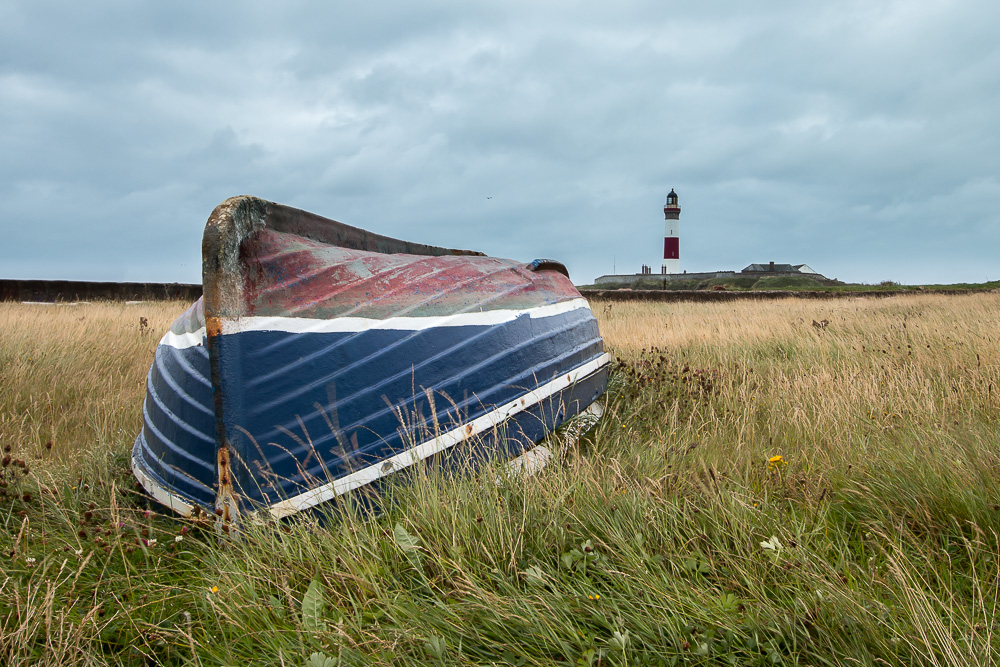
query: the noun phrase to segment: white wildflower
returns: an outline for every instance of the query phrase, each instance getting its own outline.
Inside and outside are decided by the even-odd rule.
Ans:
[[[776,536],[772,536],[769,540],[760,542],[760,546],[766,550],[779,551],[784,547],[780,542]]]

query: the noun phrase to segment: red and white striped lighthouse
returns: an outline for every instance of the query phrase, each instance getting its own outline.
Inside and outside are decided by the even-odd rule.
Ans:
[[[681,211],[676,192],[672,188],[664,204],[665,226],[664,249],[662,273],[680,273],[679,262],[679,216]]]

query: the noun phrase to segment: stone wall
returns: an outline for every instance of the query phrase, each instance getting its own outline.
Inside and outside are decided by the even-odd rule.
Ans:
[[[0,279],[0,301],[41,302],[68,302],[105,300],[128,301],[177,300],[193,302],[202,295],[202,286],[194,284],[168,283],[131,283]]]

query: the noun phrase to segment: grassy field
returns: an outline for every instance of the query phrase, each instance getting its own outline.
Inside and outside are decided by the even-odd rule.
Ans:
[[[375,518],[357,517],[349,504],[322,527],[311,518],[280,525],[245,525],[240,539],[220,539],[207,523],[167,517],[136,491],[127,456],[140,425],[144,378],[159,336],[187,304],[0,305],[0,522],[0,665],[278,665],[322,667],[344,664],[676,665],[993,665],[1000,661],[995,615],[1000,581],[1000,293],[960,296],[912,295],[889,298],[699,304],[600,303],[594,306],[606,342],[616,359],[605,417],[593,432],[535,478],[498,480],[495,473],[447,478],[430,469],[419,471],[419,483],[389,488],[389,510]]]

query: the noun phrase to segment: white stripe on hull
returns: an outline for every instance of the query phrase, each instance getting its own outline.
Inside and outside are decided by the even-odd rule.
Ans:
[[[397,317],[382,319],[355,317],[340,317],[329,319],[321,319],[286,317],[246,317],[222,320],[222,334],[230,334],[253,331],[272,331],[290,333],[355,333],[370,330],[393,330],[416,331],[442,327],[481,326],[503,324],[525,315],[534,318],[550,317],[590,307],[586,299],[580,298],[521,310],[499,310],[459,313],[443,316],[413,317]],[[180,333],[169,331],[161,339],[160,344],[182,349],[204,344],[206,329],[203,325],[196,330]]]
[[[193,510],[193,505],[165,488],[155,481],[151,476],[147,474],[144,468],[139,464],[138,457],[133,455],[131,465],[133,473],[147,492],[157,501],[183,516],[190,516]]]

